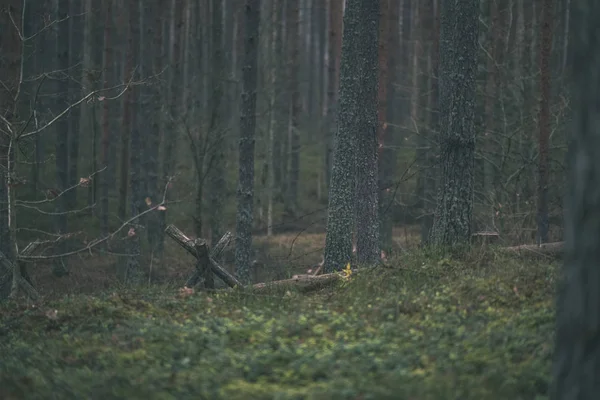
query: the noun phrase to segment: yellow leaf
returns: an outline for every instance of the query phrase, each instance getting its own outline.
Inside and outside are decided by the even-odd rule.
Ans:
[[[352,273],[352,272],[351,268],[350,263],[347,263],[346,268],[345,266],[344,273],[346,277],[349,277]]]

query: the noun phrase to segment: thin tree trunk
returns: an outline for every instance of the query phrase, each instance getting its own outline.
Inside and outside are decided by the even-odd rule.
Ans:
[[[131,87],[126,94],[125,103],[126,108],[123,113],[123,130],[129,132],[130,144],[128,177],[130,188],[129,204],[131,217],[138,216],[142,211],[143,206],[141,160],[141,156],[143,149],[140,129],[136,105],[139,97],[139,88]],[[128,13],[129,30],[128,35],[128,45],[126,63],[127,67],[126,72],[129,77],[134,77],[132,67],[138,64],[140,57],[140,12],[143,8],[142,0],[129,2]],[[140,263],[140,236],[142,231],[141,220],[137,220],[128,227],[129,253],[125,278],[126,282],[136,285],[141,284],[143,275]],[[126,163],[125,157],[122,162]],[[122,179],[126,177],[122,175]]]
[[[223,32],[223,7],[222,0],[213,0],[212,7],[212,15],[210,16],[212,43],[211,53],[212,57],[211,70],[212,77],[211,82],[211,108],[210,123],[208,132],[211,145],[209,180],[210,192],[209,205],[210,203],[209,223],[211,234],[211,243],[216,245],[223,233],[222,223],[223,215],[223,202],[225,186],[225,151],[228,140],[226,135],[223,103],[225,79],[225,72]],[[205,287],[214,287],[212,271],[208,270],[205,274]]]
[[[495,225],[496,191],[496,175],[498,172],[495,167],[497,159],[498,149],[496,145],[498,139],[494,136],[495,111],[497,100],[497,77],[498,73],[497,69],[498,59],[499,36],[498,21],[498,5],[496,0],[489,1],[490,24],[491,28],[488,32],[488,49],[486,56],[487,64],[485,94],[485,131],[483,140],[484,156],[484,194],[487,200],[489,223],[488,229],[492,231]]]
[[[378,167],[379,175],[378,189],[380,196],[380,200],[379,219],[381,231],[379,233],[380,237],[380,241],[379,245],[382,250],[389,252],[391,245],[391,230],[389,230],[390,236],[384,238],[383,225],[390,225],[391,219],[386,209],[382,208],[383,204],[388,202],[384,191],[389,182],[384,183],[384,179],[388,181],[387,177],[382,175],[383,167],[382,162],[384,158],[385,146],[385,138],[388,131],[388,121],[392,113],[388,111],[390,105],[388,102],[389,97],[388,93],[392,85],[390,85],[390,68],[393,68],[391,61],[391,55],[389,51],[390,43],[393,40],[391,26],[398,25],[397,14],[391,11],[398,6],[390,4],[390,0],[379,0],[380,4],[379,40],[378,59],[379,74],[378,99],[378,124],[377,128],[378,148],[378,159],[380,163]],[[387,235],[388,230],[384,231]]]
[[[290,163],[289,180],[285,200],[286,213],[294,219],[298,210],[298,193],[300,165],[300,114],[302,109],[299,77],[300,69],[300,46],[302,42],[300,34],[300,18],[299,1],[288,3],[288,44],[290,53],[289,70],[289,90],[291,98],[290,109],[290,137],[289,141],[290,151],[289,155]]]
[[[162,95],[163,91],[158,76],[161,72],[163,67],[163,26],[164,12],[166,8],[166,0],[154,0],[153,5],[147,13],[148,18],[145,22],[148,26],[146,32],[149,36],[147,40],[150,46],[143,51],[151,53],[147,58],[151,61],[152,75],[155,75],[151,91],[151,105],[148,111],[150,117],[147,144],[144,155],[144,171],[147,177],[146,182],[147,187],[146,192],[150,201],[150,207],[162,199],[163,191],[162,184],[159,190],[159,181],[158,177],[160,161],[159,163],[160,134],[162,123],[163,107]],[[160,250],[159,243],[164,239],[164,234],[161,230],[159,217],[156,212],[150,214],[147,220],[148,240],[153,256]]]
[[[124,95],[123,108],[121,124],[121,154],[119,189],[118,218],[121,223],[126,220],[127,215],[128,195],[128,187],[131,183],[129,169],[131,161],[129,155],[132,125],[131,121],[132,107],[134,105],[133,96],[133,88],[129,88]],[[134,73],[134,67],[133,63],[135,50],[133,42],[133,32],[131,32],[131,24],[136,22],[131,20],[137,16],[137,4],[133,0],[127,11],[128,15],[119,16],[122,23],[129,16],[128,22],[130,29],[127,35],[127,40],[128,46],[125,57],[125,69],[124,74],[126,83],[130,81]]]
[[[252,256],[253,199],[254,195],[254,151],[255,145],[254,140],[256,125],[256,103],[258,47],[260,12],[260,0],[245,0],[245,52],[242,70],[242,99],[240,109],[239,169],[239,181],[237,191],[236,243],[235,250],[236,269],[238,277],[245,284],[250,282],[250,271]]]
[[[83,89],[86,94],[98,88],[100,75],[95,72],[100,68],[95,63],[96,53],[102,53],[102,49],[96,49],[98,35],[96,31],[97,14],[100,10],[97,7],[97,0],[86,0],[84,6],[84,14],[83,57],[83,68],[81,80],[83,85]],[[96,101],[89,104],[82,105],[80,126],[82,131],[89,133],[90,150],[88,154],[90,159],[87,166],[88,174],[93,174],[97,171],[96,152],[97,126],[96,121]],[[87,193],[87,203],[90,215],[94,212],[94,206],[96,201],[97,187],[97,183],[98,179],[93,179],[91,185],[89,185]],[[103,179],[100,175],[99,180]]]
[[[381,97],[385,94],[380,91],[379,103],[380,129],[385,128],[385,135],[382,139],[379,162],[379,180],[380,206],[379,210],[380,228],[380,246],[382,251],[389,254],[392,250],[393,218],[393,195],[394,191],[393,182],[396,166],[396,153],[393,145],[398,143],[397,137],[398,132],[394,127],[397,122],[397,114],[403,114],[403,110],[394,110],[397,108],[395,83],[398,76],[399,61],[400,57],[398,53],[404,51],[400,39],[399,23],[400,13],[406,0],[396,1],[387,0],[388,11],[386,12],[382,3],[381,16],[383,20],[381,24],[379,42],[385,41],[384,48],[380,47],[380,64],[384,63],[388,70],[386,76],[380,71],[379,86],[386,86],[385,100]],[[382,112],[386,119],[381,121]],[[390,53],[389,49],[399,49]],[[386,24],[387,29],[381,29]],[[387,57],[381,57],[386,53]]]
[[[278,60],[278,51],[279,32],[278,21],[280,2],[277,0],[271,0],[271,32],[269,57],[270,71],[269,94],[269,111],[270,115],[269,128],[269,134],[267,152],[268,167],[267,171],[268,175],[267,180],[267,237],[273,236],[273,213],[274,199],[275,181],[274,162],[275,132],[277,121],[276,99],[278,80],[277,70]]]
[[[78,66],[82,58],[83,34],[83,24],[84,16],[81,15],[83,7],[80,2],[70,2],[69,17],[69,62],[69,75],[80,76],[82,68]],[[79,182],[78,169],[80,124],[81,114],[81,107],[78,106],[71,109],[68,116],[68,130],[69,134],[68,145],[68,178],[69,186],[74,186]],[[69,78],[69,101],[71,105],[81,97],[81,88],[77,82]],[[70,190],[68,193],[68,205],[69,209],[74,209],[77,205],[77,190]]]
[[[565,24],[563,38],[564,38],[563,45],[563,50],[562,69],[565,70],[566,68],[568,56],[569,36],[570,22],[570,18],[571,0],[565,0]]]
[[[63,117],[57,120],[54,126],[56,136],[55,145],[56,189],[60,194],[67,189],[69,184],[69,151],[68,147],[69,135],[69,118],[73,117],[69,113]],[[69,12],[69,0],[58,0],[56,12],[57,20],[62,21],[58,26],[56,40],[57,68],[68,73],[69,69],[69,24],[68,18]],[[69,197],[67,192],[55,200],[55,230],[57,234],[63,235],[67,234],[67,210],[69,206]],[[56,96],[54,104],[55,115],[66,109],[69,105],[69,92],[71,85],[68,78],[56,81]],[[64,276],[66,272],[63,258],[56,258],[53,263],[53,273],[57,276]],[[60,254],[66,251],[66,241],[61,241],[55,248],[56,253]]]
[[[546,243],[548,240],[549,223],[548,218],[548,191],[549,157],[550,117],[551,83],[551,68],[550,64],[551,60],[553,28],[553,0],[545,0],[542,4],[542,24],[540,42],[540,67],[541,73],[540,86],[541,92],[539,118],[539,144],[538,185],[537,221],[538,227],[538,243]]]
[[[169,29],[169,34],[168,39],[164,40],[168,45],[168,53],[169,65],[167,97],[167,115],[163,122],[165,135],[168,135],[163,142],[163,157],[162,170],[163,180],[161,186],[163,189],[173,174],[174,166],[174,160],[173,153],[179,138],[179,123],[181,116],[180,110],[185,106],[181,101],[181,92],[183,88],[181,85],[181,43],[183,39],[182,33],[183,21],[183,6],[181,1],[175,0],[171,0],[170,8]],[[158,213],[159,225],[159,232],[165,232],[168,209]],[[162,257],[164,250],[164,235],[160,234],[157,239],[156,248],[156,253],[158,257]],[[168,188],[165,195],[166,201],[170,199]]]
[[[439,148],[437,140],[440,130],[439,87],[440,19],[439,0],[430,0],[427,4],[431,7],[427,10],[432,22],[430,38],[432,42],[429,47],[428,62],[429,77],[428,82],[429,93],[427,106],[428,110],[428,144],[429,148],[425,155],[427,170],[424,176],[423,198],[425,209],[421,226],[422,230],[422,238],[425,244],[428,243],[430,231],[433,225],[435,206],[436,208],[436,188],[439,177],[440,171],[436,156],[439,152]]]
[[[11,21],[10,17],[5,8],[0,10],[0,24],[3,28],[0,49],[0,75],[4,83],[0,86],[0,114],[3,118],[0,122],[0,129],[5,132],[11,132],[16,119],[17,105],[15,101],[20,82],[19,76],[22,58],[22,43],[19,36],[21,29],[21,18],[16,18],[16,28]],[[10,219],[14,216],[14,192],[10,186],[11,182],[10,174],[14,165],[12,161],[12,138],[3,133],[0,137],[0,179],[0,200],[3,205],[0,209],[0,250],[8,259],[14,263],[16,256],[16,221]],[[9,294],[13,297],[17,296],[19,279],[21,275],[20,268],[14,268],[12,275],[5,271],[0,270],[0,300],[6,298]],[[10,0],[6,6],[16,15],[20,16],[22,3],[18,0]],[[12,276],[12,280],[5,279]]]
[[[344,0],[329,0],[329,19],[328,64],[328,88],[327,115],[328,125],[326,133],[325,176],[326,188],[330,188],[333,148],[333,140],[336,130],[338,102],[339,79],[342,43],[343,12]]]
[[[211,243],[216,244],[223,234],[222,222],[223,218],[223,202],[225,186],[225,151],[228,142],[224,115],[225,73],[225,68],[223,34],[223,9],[222,0],[213,0],[211,21],[212,27],[212,91],[211,102],[212,110],[209,130],[212,146],[210,180],[210,212],[209,222],[211,233]]]
[[[109,176],[108,170],[110,145],[111,136],[110,127],[110,101],[106,100],[103,103],[102,130],[102,143],[101,164],[102,168],[106,168],[101,174],[101,229],[103,237],[109,234]],[[105,3],[104,50],[103,69],[104,73],[103,86],[105,90],[110,86],[109,77],[109,72],[112,62],[112,43],[111,39],[112,25],[112,14],[113,0],[107,0]]]

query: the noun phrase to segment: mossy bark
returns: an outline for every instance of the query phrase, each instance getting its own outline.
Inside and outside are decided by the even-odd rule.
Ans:
[[[330,190],[325,255],[325,271],[329,272],[340,269],[351,259],[352,249],[352,237],[357,203],[356,190],[359,183],[359,200],[358,208],[360,216],[358,238],[359,258],[371,260],[376,252],[379,257],[377,189],[377,88],[379,2],[364,0],[348,0],[344,16],[340,84],[340,104],[334,146],[334,155]],[[357,146],[360,142],[362,156],[358,159]]]
[[[479,5],[478,0],[456,1],[442,1],[440,20],[440,52],[439,77],[440,137],[441,181],[433,226],[431,233],[431,245],[451,246],[468,242],[470,238],[474,190],[474,168],[475,134],[474,120],[477,59],[477,48]]]
[[[260,11],[260,0],[245,0],[245,18],[244,22],[245,30],[245,52],[242,67],[242,88],[240,112],[239,166],[239,181],[237,189],[237,208],[236,231],[237,239],[235,247],[235,255],[236,271],[239,279],[245,284],[250,281],[250,271],[252,256],[253,198],[254,200],[254,157],[255,143],[256,109],[257,69]]]

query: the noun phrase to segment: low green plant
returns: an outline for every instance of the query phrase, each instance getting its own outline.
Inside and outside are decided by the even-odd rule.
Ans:
[[[415,251],[393,260],[388,268],[378,268],[347,276],[338,286],[310,294],[293,292],[263,295],[241,290],[206,293],[179,292],[176,288],[150,288],[137,291],[121,291],[100,296],[72,296],[38,306],[15,303],[0,304],[0,398],[7,399],[377,399],[545,399],[551,363],[554,320],[553,300],[556,265],[514,259],[492,251],[454,259]]]

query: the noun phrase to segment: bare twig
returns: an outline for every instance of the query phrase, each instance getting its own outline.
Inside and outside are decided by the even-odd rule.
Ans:
[[[58,193],[55,197],[51,198],[46,197],[46,199],[34,201],[23,201],[21,200],[16,202],[17,205],[26,207],[26,205],[32,205],[48,203],[54,201],[66,193],[70,191],[75,189],[83,184],[81,181],[76,184],[71,186],[64,190]],[[92,179],[94,176],[107,169],[106,166],[99,170],[94,172],[88,176],[88,179]]]
[[[143,216],[165,205],[166,203],[166,196],[169,185],[172,182],[170,178],[165,185],[161,202],[146,210],[132,217],[123,223],[121,226],[111,233],[103,237],[97,239],[90,242],[84,247],[71,251],[53,255],[27,256],[19,257],[25,260],[46,260],[66,257],[78,254],[83,252],[90,251],[95,247],[103,243],[112,239],[126,227]]]
[[[67,107],[50,121],[41,127],[30,132],[26,133],[22,133],[16,137],[17,139],[21,139],[29,137],[38,134],[46,129],[53,124],[59,119],[68,113],[74,108],[79,105],[91,98],[95,95],[99,93],[109,91],[114,89],[121,88],[125,86],[123,90],[116,96],[109,99],[115,99],[121,97],[133,84],[133,74],[131,79],[128,83],[116,85],[112,87],[95,90],[91,92],[77,101],[71,104]]]

